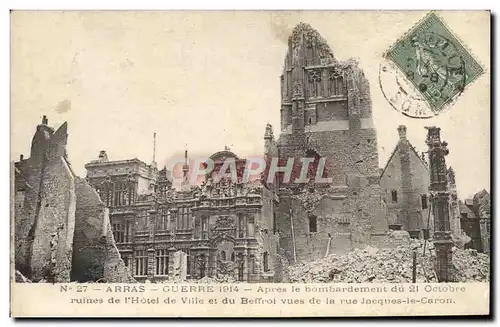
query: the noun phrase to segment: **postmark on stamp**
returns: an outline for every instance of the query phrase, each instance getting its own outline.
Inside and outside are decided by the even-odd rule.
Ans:
[[[404,76],[415,88],[428,105],[429,109],[433,112],[432,116],[439,114],[445,107],[451,103],[464,91],[466,87],[479,77],[485,71],[458,39],[435,13],[431,12],[419,23],[402,38],[397,41],[384,55],[386,59],[394,63]],[[408,111],[406,115],[413,116]]]

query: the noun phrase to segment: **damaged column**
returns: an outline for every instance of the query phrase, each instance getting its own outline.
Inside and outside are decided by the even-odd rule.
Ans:
[[[439,282],[448,282],[450,277],[450,268],[452,264],[452,243],[450,227],[449,206],[449,192],[447,188],[447,171],[446,167],[445,156],[449,153],[446,142],[441,142],[440,133],[440,128],[434,127],[427,127],[428,133],[426,142],[429,148],[430,176],[430,183],[429,190],[432,196],[432,206],[435,223],[434,238],[434,243],[436,251],[436,257],[435,268]]]

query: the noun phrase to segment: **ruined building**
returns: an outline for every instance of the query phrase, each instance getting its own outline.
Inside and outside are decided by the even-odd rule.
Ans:
[[[122,261],[114,243],[107,209],[93,188],[85,181],[74,174],[69,163],[66,148],[68,135],[66,122],[56,130],[48,125],[48,120],[45,115],[37,127],[31,145],[31,153],[29,158],[21,157],[19,161],[14,163],[14,196],[15,269],[28,278],[35,281],[44,280],[50,282],[88,281],[104,280],[118,282],[133,281]]]
[[[108,161],[102,158],[87,165],[87,179],[99,192],[103,200],[110,208],[116,240],[122,256],[138,280],[160,280],[177,277],[181,258],[174,254],[181,251],[185,254],[186,278],[212,277],[224,272],[241,281],[280,281],[283,264],[311,260],[322,257],[329,253],[342,252],[369,244],[385,245],[388,228],[384,203],[381,195],[376,132],[373,126],[368,81],[354,60],[343,62],[336,60],[325,40],[307,24],[298,24],[290,38],[282,76],[281,133],[276,141],[271,125],[267,125],[264,136],[265,145],[263,155],[268,164],[275,158],[279,158],[279,167],[286,166],[288,159],[295,158],[291,181],[286,181],[283,171],[269,179],[269,171],[265,171],[261,179],[250,183],[214,182],[212,176],[207,175],[204,184],[198,187],[189,187],[187,182],[178,190],[173,189],[165,169],[156,173],[155,166],[149,166],[136,160],[128,161],[129,169],[120,161]],[[226,149],[210,157],[216,162],[215,171],[227,157],[234,159],[238,167],[244,167],[246,161]],[[293,183],[301,172],[300,158],[308,158],[311,164],[307,173],[310,182]],[[187,158],[182,170],[186,175],[190,169]],[[139,189],[140,183],[153,185]],[[316,177],[320,178],[328,183],[318,183]]]
[[[310,184],[298,183],[279,179],[278,229],[280,233],[280,243],[288,259],[293,262],[316,259],[324,256],[328,253],[342,251],[374,241],[387,231],[384,208],[380,194],[376,130],[373,125],[371,101],[368,81],[354,59],[342,62],[335,58],[329,46],[317,31],[307,24],[301,23],[294,28],[289,40],[281,81],[281,134],[277,143],[277,151],[282,165],[286,164],[288,158],[311,158],[314,165],[324,166],[323,174],[318,178],[331,178],[329,183],[318,183],[312,175]]]
[[[491,234],[491,210],[490,195],[486,190],[482,190],[474,195],[472,199],[465,199],[465,201],[458,201],[461,225],[465,234],[469,236],[472,240],[464,247],[475,249],[479,252],[490,253],[491,249],[490,232]]]
[[[212,173],[207,175],[201,185],[190,185],[188,179],[189,167],[187,153],[183,167],[184,179],[180,190],[173,188],[166,169],[158,171],[155,164],[147,165],[139,160],[109,161],[104,151],[100,153],[99,159],[86,165],[87,179],[97,190],[103,200],[110,209],[115,241],[126,264],[132,271],[137,280],[160,281],[170,279],[196,279],[221,275],[231,275],[235,280],[252,282],[276,280],[274,274],[278,274],[281,262],[277,253],[277,238],[273,232],[273,208],[276,201],[273,191],[260,183],[242,183],[243,171],[247,160],[239,158],[227,149],[211,155],[215,167]],[[228,178],[218,180],[213,178],[227,159],[234,160],[237,170],[237,183]],[[184,255],[176,255],[180,250]]]
[[[433,231],[434,221],[430,200],[430,195],[428,189],[430,184],[429,169],[424,154],[419,155],[413,146],[406,137],[406,126],[402,125],[398,127],[399,140],[388,161],[382,172],[380,183],[385,202],[387,203],[387,212],[389,228],[393,230],[405,230],[409,232],[412,237],[420,238],[425,236],[426,238],[431,236]]]

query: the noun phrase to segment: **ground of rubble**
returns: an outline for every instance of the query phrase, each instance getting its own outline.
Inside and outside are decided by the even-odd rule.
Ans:
[[[323,259],[295,265],[289,267],[289,282],[296,283],[336,282],[347,283],[365,283],[369,282],[394,283],[412,282],[413,260],[413,251],[417,251],[416,282],[438,282],[433,266],[435,252],[432,242],[426,242],[424,256],[424,241],[413,240],[406,245],[400,245],[394,248],[388,248],[380,249],[372,247],[367,247],[363,249],[354,249],[345,254],[333,254]],[[453,258],[452,281],[457,282],[465,282],[476,281],[485,282],[489,281],[489,274],[490,260],[489,256],[470,249],[465,250],[453,247]]]

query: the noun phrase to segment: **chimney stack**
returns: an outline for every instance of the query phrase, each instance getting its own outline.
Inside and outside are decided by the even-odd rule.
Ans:
[[[43,125],[47,126],[48,124],[48,120],[46,115],[43,115],[42,121],[42,125]]]

